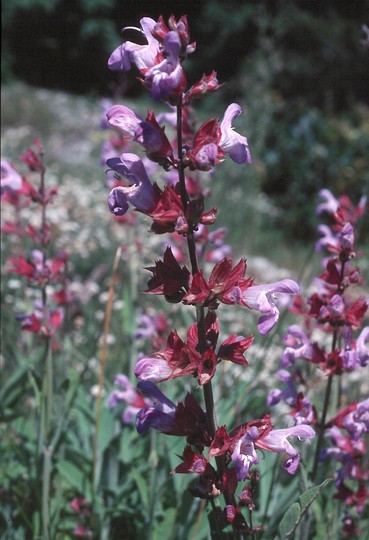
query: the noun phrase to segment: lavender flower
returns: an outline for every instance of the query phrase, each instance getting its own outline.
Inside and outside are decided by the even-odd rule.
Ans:
[[[164,43],[164,49],[165,59],[161,62],[154,65],[145,72],[145,82],[149,87],[153,98],[159,100],[167,97],[177,90],[184,81],[184,72],[179,59],[179,55],[181,48],[181,43],[180,38],[177,32],[170,31],[165,38]]]
[[[233,120],[242,114],[242,109],[237,103],[231,103],[226,110],[222,121],[220,125],[221,135],[219,145],[222,150],[229,155],[232,160],[239,164],[241,164],[247,161],[250,165],[252,162],[251,155],[249,149],[247,138],[235,132],[232,126]]]
[[[263,335],[267,334],[276,324],[279,318],[279,311],[275,302],[276,298],[275,294],[277,293],[298,294],[300,289],[296,282],[290,279],[285,279],[274,283],[262,285],[256,285],[249,287],[244,290],[241,290],[241,303],[251,309],[259,310],[263,315],[259,318],[258,325],[258,331]]]
[[[310,426],[304,425],[299,425],[284,429],[272,430],[265,436],[258,440],[257,444],[259,448],[276,452],[285,452],[290,456],[286,461],[284,466],[288,473],[293,474],[296,472],[300,461],[300,456],[288,440],[289,437],[297,437],[301,440],[308,440],[315,437],[315,432]]]
[[[16,170],[12,166],[7,160],[1,159],[1,194],[5,188],[10,189],[16,191],[21,189],[22,185],[22,178]]]
[[[128,203],[132,204],[136,210],[146,213],[153,209],[155,203],[153,187],[148,177],[144,166],[140,158],[134,154],[125,153],[118,158],[111,158],[107,160],[107,164],[112,170],[125,177],[133,184],[129,186],[120,186],[113,188],[108,197],[108,204],[110,211],[116,215],[122,215],[126,213],[128,209]]]
[[[241,438],[237,442],[231,456],[232,461],[234,462],[238,481],[242,481],[246,479],[249,473],[249,470],[252,465],[259,462],[254,443],[259,436],[259,432],[258,428],[254,426]]]
[[[148,17],[145,17],[140,20],[141,29],[128,27],[123,28],[123,32],[127,30],[136,30],[144,35],[147,41],[147,45],[141,45],[128,41],[125,42],[115,49],[109,58],[108,63],[108,67],[112,70],[117,70],[128,71],[131,67],[131,63],[135,64],[139,70],[147,69],[154,65],[159,49],[159,43],[153,36],[152,32],[156,24],[154,20]]]

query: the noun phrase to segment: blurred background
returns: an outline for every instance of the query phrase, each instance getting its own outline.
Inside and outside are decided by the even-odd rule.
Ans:
[[[32,122],[36,131],[47,138],[60,124],[60,118],[52,122],[54,93],[40,95],[35,89],[40,88],[65,92],[77,103],[83,96],[91,113],[101,97],[133,101],[147,109],[146,93],[131,72],[126,74],[108,71],[107,58],[122,40],[121,31],[122,26],[138,26],[141,17],[175,16],[188,15],[192,39],[197,42],[197,50],[189,59],[187,65],[189,85],[215,68],[221,82],[226,83],[218,93],[199,103],[203,117],[221,116],[230,101],[240,102],[245,113],[235,129],[248,137],[254,162],[245,174],[226,162],[223,167],[228,183],[214,183],[214,198],[224,200],[223,215],[241,249],[244,235],[238,224],[247,216],[254,226],[271,230],[263,245],[274,245],[276,233],[289,242],[301,243],[315,238],[315,208],[318,190],[324,187],[331,189],[337,196],[347,191],[356,203],[369,186],[369,49],[365,45],[364,24],[369,24],[369,2],[365,0],[350,2],[334,0],[317,1],[259,0],[163,0],[155,2],[148,0],[10,0],[3,2],[2,37],[3,129]],[[136,40],[138,35],[127,32],[124,38]],[[27,109],[26,96],[32,110]],[[234,203],[241,204],[235,212]]]

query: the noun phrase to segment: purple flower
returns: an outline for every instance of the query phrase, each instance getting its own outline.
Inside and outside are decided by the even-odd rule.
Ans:
[[[335,294],[330,300],[327,306],[327,309],[331,317],[336,318],[340,318],[344,315],[345,311],[345,306],[342,297],[343,296],[339,294]]]
[[[356,441],[366,433],[369,433],[369,398],[359,403],[358,402],[356,409],[344,417],[343,425],[350,435]]]
[[[354,246],[355,238],[354,229],[351,223],[346,223],[342,228],[338,236],[338,240],[340,245],[342,249],[352,251]]]
[[[330,245],[332,245],[332,246],[337,244],[337,240],[335,235],[333,234],[331,230],[327,225],[322,224],[317,227],[318,232],[321,234],[321,238],[316,242],[315,248],[317,252],[321,251],[325,248]]]
[[[356,350],[359,357],[360,364],[363,368],[364,367],[369,363],[369,349],[365,344],[369,342],[369,326],[363,328],[359,336],[356,341]]]
[[[136,132],[144,120],[138,115],[133,111],[127,107],[123,105],[113,105],[106,111],[106,115],[108,123],[111,126],[119,129],[123,134],[133,138],[135,137]]]
[[[10,189],[16,191],[22,189],[22,178],[19,174],[11,165],[7,160],[1,159],[1,194],[5,188]]]
[[[170,434],[175,429],[176,423],[175,419],[176,405],[163,394],[154,383],[148,381],[138,383],[138,388],[153,401],[153,405],[140,410],[137,415],[136,424],[136,428],[139,434],[146,433],[150,427],[164,433]]]
[[[155,64],[145,72],[145,82],[149,87],[151,91],[151,95],[154,99],[159,100],[169,96],[181,87],[185,76],[179,59],[179,55],[181,48],[181,42],[178,33],[174,31],[169,31],[164,40],[164,53],[165,59],[159,63]]]
[[[172,370],[169,366],[167,362],[164,358],[156,357],[145,357],[140,359],[137,363],[134,371],[136,376],[142,381],[160,382],[166,379],[172,372]]]
[[[289,327],[289,328],[283,340],[289,345],[285,349],[282,356],[281,363],[282,367],[288,367],[294,364],[295,360],[299,359],[310,360],[314,359],[314,347],[310,340],[297,324]]]
[[[257,448],[268,450],[275,452],[285,452],[290,456],[286,461],[284,466],[288,473],[294,474],[296,471],[300,461],[300,456],[288,440],[289,436],[297,437],[301,440],[311,439],[315,436],[315,432],[310,426],[304,425],[299,425],[284,429],[271,430],[266,436],[259,438],[256,444]]]
[[[276,374],[279,380],[285,383],[286,387],[284,390],[276,389],[272,390],[269,394],[267,398],[267,406],[273,406],[280,402],[282,399],[289,405],[293,406],[296,402],[298,396],[293,380],[292,375],[286,370],[279,370]]]
[[[160,158],[164,158],[172,155],[172,148],[164,132],[164,128],[160,127],[152,111],[150,111],[146,119],[146,121],[129,108],[122,105],[115,105],[110,107],[106,114],[109,125],[118,129],[126,136],[137,142],[143,146],[150,157],[156,161]]]
[[[153,37],[152,32],[156,23],[152,18],[145,17],[140,20],[141,28],[137,28],[127,27],[123,28],[123,32],[126,30],[136,30],[145,36],[147,41],[147,45],[141,45],[128,41],[125,42],[115,49],[108,61],[108,67],[112,70],[117,70],[128,71],[131,67],[131,63],[135,64],[139,70],[148,69],[154,65],[157,55],[159,52],[159,42]]]
[[[132,422],[140,409],[151,404],[150,400],[142,397],[133,386],[129,380],[128,377],[122,374],[118,374],[115,379],[115,384],[119,388],[111,393],[108,400],[108,406],[111,408],[116,408],[122,401],[128,406],[123,410],[122,419],[123,423],[128,424]]]
[[[348,370],[353,370],[359,367],[365,367],[369,362],[369,348],[365,345],[369,340],[369,327],[363,328],[355,343],[352,339],[352,329],[346,326],[343,333],[344,342],[345,346],[340,355],[343,361],[343,367]]]
[[[250,165],[252,162],[251,155],[249,150],[247,138],[235,132],[232,126],[233,120],[242,114],[242,109],[237,103],[231,103],[226,110],[222,121],[220,125],[221,135],[219,143],[220,148],[229,155],[232,160],[239,164],[241,164],[247,161]]]
[[[128,203],[132,204],[139,212],[147,213],[155,207],[154,190],[152,185],[148,177],[144,166],[140,158],[134,154],[124,153],[118,158],[111,158],[107,160],[107,164],[110,169],[125,177],[131,182],[131,186],[118,186],[112,189],[108,197],[108,205],[111,212],[117,216],[125,214],[128,209]]]
[[[294,425],[306,424],[310,425],[316,421],[316,411],[310,399],[301,392],[297,392],[292,375],[286,370],[279,370],[277,373],[277,377],[285,384],[285,388],[283,390],[279,389],[273,389],[269,394],[267,398],[267,406],[274,406],[282,400],[290,407],[292,408],[291,415],[293,415]]]
[[[141,434],[146,432],[151,428],[166,434],[176,436],[186,436],[188,443],[197,446],[209,446],[211,441],[208,428],[207,417],[205,413],[199,405],[193,395],[189,393],[186,396],[184,402],[180,402],[176,405],[170,400],[159,390],[155,384],[149,381],[139,382],[138,387],[151,401],[152,405],[140,410],[137,416],[136,423],[136,430]]]
[[[231,457],[232,461],[234,462],[238,481],[242,481],[246,479],[249,473],[249,470],[252,464],[256,464],[259,462],[254,443],[259,436],[259,431],[257,427],[253,426],[246,434],[237,441]]]
[[[254,285],[243,290],[241,290],[240,299],[240,303],[251,309],[255,309],[262,313],[262,315],[259,319],[258,324],[258,331],[263,335],[267,334],[275,325],[279,318],[279,311],[275,301],[276,300],[275,293],[299,294],[300,289],[296,282],[290,279],[285,279],[274,283],[262,285]]]
[[[328,214],[333,214],[338,210],[339,206],[339,202],[334,196],[328,189],[323,189],[319,191],[319,196],[323,199],[325,199],[325,202],[321,203],[317,206],[316,211],[317,215],[319,215],[325,212],[330,213]]]

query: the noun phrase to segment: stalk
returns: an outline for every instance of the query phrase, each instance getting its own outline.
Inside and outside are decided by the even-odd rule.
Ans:
[[[52,458],[53,450],[50,444],[52,425],[53,383],[53,361],[51,343],[51,338],[47,333],[47,281],[43,278],[41,284],[41,299],[43,318],[43,325],[45,329],[45,338],[44,375],[41,405],[41,419],[43,436],[39,437],[42,442],[43,451],[42,466],[42,493],[41,497],[42,501],[41,509],[42,531],[44,540],[50,540],[50,493],[52,470]],[[46,246],[48,242],[47,235],[46,205],[45,168],[43,160],[44,156],[43,149],[39,149],[39,157],[41,165],[40,172],[40,185],[39,190],[41,209],[41,241],[42,265],[44,277],[46,278]]]
[[[333,374],[330,374],[328,378],[325,395],[322,413],[319,425],[319,430],[317,443],[314,458],[313,468],[311,474],[311,479],[314,481],[316,477],[318,467],[320,451],[322,446],[325,427],[328,410],[331,396],[333,379]],[[337,290],[337,293],[343,295],[343,289],[342,284],[343,282],[345,265],[346,261],[344,259],[341,263],[340,277]],[[338,334],[338,327],[336,326],[333,333],[332,342],[331,352],[333,353],[336,348],[337,344]]]
[[[178,154],[178,170],[180,189],[180,194],[185,216],[189,200],[185,182],[185,166],[183,162],[182,122],[182,100],[180,97],[177,106],[177,132]],[[213,439],[218,425],[217,423],[212,384],[211,380],[203,386],[203,391],[205,406],[209,427],[209,434]],[[198,335],[198,353],[203,354],[207,349],[205,322],[205,310],[203,305],[196,305],[196,319]],[[189,229],[186,235],[187,245],[191,266],[191,272],[193,276],[197,273],[199,269],[194,232],[194,223],[188,222]],[[221,478],[226,468],[225,460],[223,455],[215,457],[218,473]],[[217,522],[217,527],[222,532],[222,526],[218,521],[218,516],[213,499],[211,499],[214,515]],[[235,504],[233,496],[231,501],[226,496],[226,504]],[[242,540],[243,538],[242,532],[238,537]]]
[[[92,485],[94,489],[97,475],[96,475],[98,447],[98,439],[100,424],[102,394],[105,372],[105,366],[107,354],[107,336],[109,331],[112,307],[116,282],[118,278],[117,271],[122,251],[122,247],[118,247],[115,256],[113,266],[112,277],[109,285],[108,294],[108,298],[105,310],[104,324],[103,328],[102,343],[99,372],[98,389],[96,404],[95,435],[94,433],[93,450],[92,475]]]

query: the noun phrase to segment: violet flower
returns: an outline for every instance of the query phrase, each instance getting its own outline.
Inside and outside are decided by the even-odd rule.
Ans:
[[[156,357],[144,357],[137,361],[134,372],[137,378],[138,378],[142,381],[161,382],[171,375],[172,370],[164,358]]]
[[[343,361],[343,367],[347,370],[353,370],[359,367],[365,367],[369,362],[369,348],[365,345],[369,340],[369,327],[363,328],[355,343],[352,339],[352,329],[346,326],[343,333],[343,337],[345,346],[340,355]]]
[[[267,398],[267,406],[274,406],[282,400],[290,407],[292,408],[290,415],[293,416],[294,425],[306,424],[310,425],[316,421],[316,411],[309,397],[303,395],[302,392],[297,393],[292,375],[286,370],[278,370],[277,376],[285,385],[285,389],[275,389],[271,390]]]
[[[181,42],[178,33],[170,30],[164,40],[164,47],[165,59],[161,62],[152,66],[152,67],[145,72],[145,82],[150,88],[151,95],[156,101],[167,97],[178,89],[184,81],[184,73],[180,62],[179,55],[181,48]]]
[[[129,108],[123,105],[115,105],[110,107],[106,114],[109,125],[118,129],[124,135],[129,137],[143,146],[149,155],[164,158],[168,156],[172,156],[172,149],[168,140],[164,132],[164,128],[160,127],[152,111],[150,111],[146,120],[142,118]]]
[[[360,364],[363,368],[364,367],[369,364],[369,349],[365,344],[369,342],[369,326],[363,328],[359,336],[356,341],[356,350],[359,358]]]
[[[314,358],[314,347],[310,340],[298,325],[293,325],[288,328],[287,333],[284,337],[284,342],[288,345],[285,349],[282,356],[281,363],[282,367],[288,367],[294,364],[295,360],[302,359],[309,361]]]
[[[16,170],[12,166],[7,160],[1,159],[1,193],[3,193],[3,190],[8,189],[15,191],[21,190],[22,186],[22,178]]]
[[[140,158],[134,154],[124,153],[118,158],[111,158],[107,160],[107,164],[110,169],[125,177],[131,182],[131,186],[118,186],[112,189],[108,197],[108,205],[111,212],[117,216],[124,215],[128,209],[128,203],[132,204],[139,212],[148,213],[155,207],[154,191],[153,187],[148,177],[144,166]]]
[[[346,223],[342,228],[339,233],[338,236],[338,241],[340,246],[343,250],[352,251],[354,246],[355,240],[354,228],[353,227],[351,223]]]
[[[298,294],[300,290],[296,282],[290,279],[285,279],[274,283],[262,285],[254,285],[249,287],[244,290],[240,290],[240,303],[251,309],[255,309],[262,313],[262,315],[258,321],[258,331],[263,335],[267,334],[276,324],[279,318],[279,311],[275,302],[276,298],[275,294],[277,293]]]
[[[143,398],[141,394],[135,389],[126,375],[122,374],[118,374],[115,379],[115,384],[119,388],[111,393],[108,400],[108,406],[111,408],[116,408],[122,401],[127,405],[122,414],[122,421],[126,424],[132,423],[139,410],[152,404],[148,398]]]
[[[117,128],[125,135],[127,135],[133,139],[135,136],[137,130],[144,121],[144,119],[138,115],[133,111],[127,107],[123,105],[113,105],[107,109],[106,114],[107,121],[110,126]]]
[[[131,63],[135,64],[139,70],[148,69],[154,65],[157,55],[159,52],[159,44],[152,34],[156,23],[154,20],[148,17],[144,17],[140,21],[141,28],[124,27],[122,31],[129,30],[136,30],[144,35],[147,41],[147,45],[141,45],[128,41],[125,42],[115,49],[108,60],[108,67],[112,70],[128,71],[131,67]]]
[[[303,424],[284,429],[271,430],[267,435],[257,440],[256,445],[257,448],[268,450],[275,452],[286,452],[289,456],[285,463],[284,467],[288,473],[293,474],[296,472],[300,461],[300,455],[291,444],[288,440],[289,436],[297,437],[302,440],[312,439],[315,435],[314,430],[309,426]]]
[[[338,210],[339,206],[339,202],[334,196],[328,189],[323,189],[319,191],[319,196],[326,201],[321,203],[317,206],[316,210],[317,216],[325,212],[329,214],[334,214]]]
[[[221,135],[219,146],[225,153],[229,154],[230,158],[237,163],[241,164],[247,161],[250,165],[252,162],[251,155],[249,149],[247,138],[235,132],[232,126],[233,120],[242,114],[242,109],[237,103],[231,103],[226,110],[222,121],[220,125]]]
[[[276,374],[279,380],[283,382],[286,386],[284,390],[278,389],[274,389],[269,392],[267,399],[267,403],[268,407],[273,406],[283,400],[289,405],[293,406],[297,400],[298,394],[295,387],[292,376],[287,370],[279,370]]]
[[[256,452],[254,443],[259,436],[259,431],[257,427],[253,426],[246,434],[237,441],[231,457],[232,461],[234,462],[238,481],[242,481],[246,479],[249,473],[250,467],[254,464],[258,464],[259,461]]]
[[[350,435],[356,441],[365,434],[369,432],[369,398],[359,403],[358,402],[356,409],[344,417],[343,421],[343,425]]]
[[[138,383],[138,388],[153,401],[153,405],[140,410],[137,415],[136,424],[136,428],[139,434],[146,433],[150,427],[164,433],[170,433],[175,430],[176,423],[175,419],[176,405],[163,394],[155,384],[149,381],[148,381]]]
[[[331,229],[327,225],[321,224],[316,228],[321,236],[321,238],[316,242],[315,247],[315,251],[319,252],[331,245],[333,245],[332,246],[337,244],[337,240],[336,236],[332,233]]]

